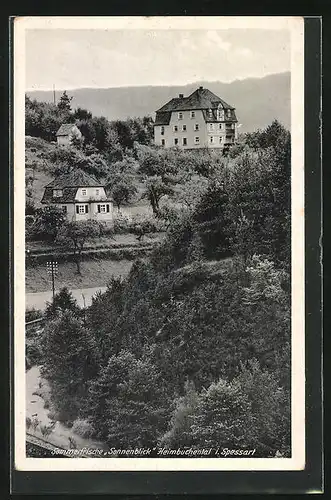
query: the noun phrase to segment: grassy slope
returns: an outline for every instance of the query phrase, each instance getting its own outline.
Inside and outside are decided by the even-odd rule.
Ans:
[[[81,268],[82,276],[76,275],[76,265],[70,262],[59,264],[59,270],[55,282],[56,288],[67,286],[73,289],[78,288],[84,288],[102,286],[106,286],[112,276],[127,275],[132,265],[132,261],[123,260],[119,261],[112,261],[104,259],[100,260],[90,260],[82,263]],[[46,270],[46,266],[39,266],[26,268],[26,292],[43,292],[51,289],[51,282]]]

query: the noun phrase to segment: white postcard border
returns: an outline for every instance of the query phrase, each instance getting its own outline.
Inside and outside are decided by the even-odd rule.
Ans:
[[[14,392],[14,460],[16,469],[24,471],[41,471],[45,470],[60,471],[80,470],[139,471],[208,471],[238,471],[303,470],[305,465],[305,333],[304,278],[304,19],[300,17],[145,17],[60,17],[19,17],[15,19],[13,47],[14,53],[14,246]],[[249,29],[288,29],[291,33],[291,123],[292,147],[292,346],[292,458],[194,458],[166,458],[27,458],[25,452],[25,284],[25,223],[24,219],[25,195],[24,107],[25,91],[25,30],[30,29],[144,29],[148,30],[171,29],[214,29],[219,30],[228,28]]]

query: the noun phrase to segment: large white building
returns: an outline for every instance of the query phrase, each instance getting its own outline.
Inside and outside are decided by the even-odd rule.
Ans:
[[[219,149],[223,150],[234,144],[237,137],[237,120],[234,107],[228,104],[220,98],[207,89],[200,87],[186,98],[182,93],[176,98],[171,99],[169,102],[156,111],[156,117],[154,127],[154,139],[155,145],[166,147],[173,147],[175,146],[186,149],[199,149],[204,148]]]

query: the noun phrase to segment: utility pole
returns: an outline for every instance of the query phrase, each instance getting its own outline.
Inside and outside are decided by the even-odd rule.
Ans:
[[[56,104],[55,91],[55,84],[53,84],[53,98],[54,106]]]
[[[58,271],[58,262],[54,260],[54,258],[52,255],[51,261],[47,261],[46,265],[47,269],[47,273],[51,276],[52,284],[53,305],[53,307],[55,307],[54,303],[55,293],[55,276],[57,275]]]

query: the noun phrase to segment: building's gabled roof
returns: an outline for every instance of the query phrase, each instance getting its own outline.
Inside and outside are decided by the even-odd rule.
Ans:
[[[187,97],[180,97],[171,99],[171,100],[159,109],[158,108],[157,113],[162,112],[182,111],[189,110],[196,110],[211,109],[216,108],[220,105],[225,109],[229,109],[234,110],[235,108],[228,104],[223,100],[207,89],[200,87],[189,96]]]
[[[167,112],[158,112],[160,111],[156,112],[156,116],[154,124],[154,126],[157,125],[164,125],[169,123],[171,118],[171,111]]]
[[[63,174],[56,178],[48,184],[47,184],[46,188],[50,187],[54,189],[61,189],[67,187],[77,187],[75,188],[82,187],[104,187],[104,185],[93,176],[79,169],[77,169],[67,174]]]
[[[49,204],[51,203],[58,204],[69,203],[73,203],[75,200],[76,195],[77,191],[77,187],[75,188],[62,188],[62,196],[60,197],[54,197],[53,194],[53,188],[51,187],[46,187],[42,198],[41,203],[45,203]]]
[[[91,187],[104,187],[104,185],[93,176],[84,172],[84,171],[77,169],[67,174],[64,174],[56,178],[45,186],[44,194],[41,203],[55,203],[53,204],[71,203],[75,202],[77,191],[78,188]],[[58,189],[62,191],[62,196],[53,197],[53,191]],[[107,198],[99,201],[112,201],[108,196]]]
[[[75,124],[71,123],[66,123],[68,124],[62,124],[58,130],[56,134],[56,136],[66,136],[71,134],[73,127],[75,127],[77,128]]]

